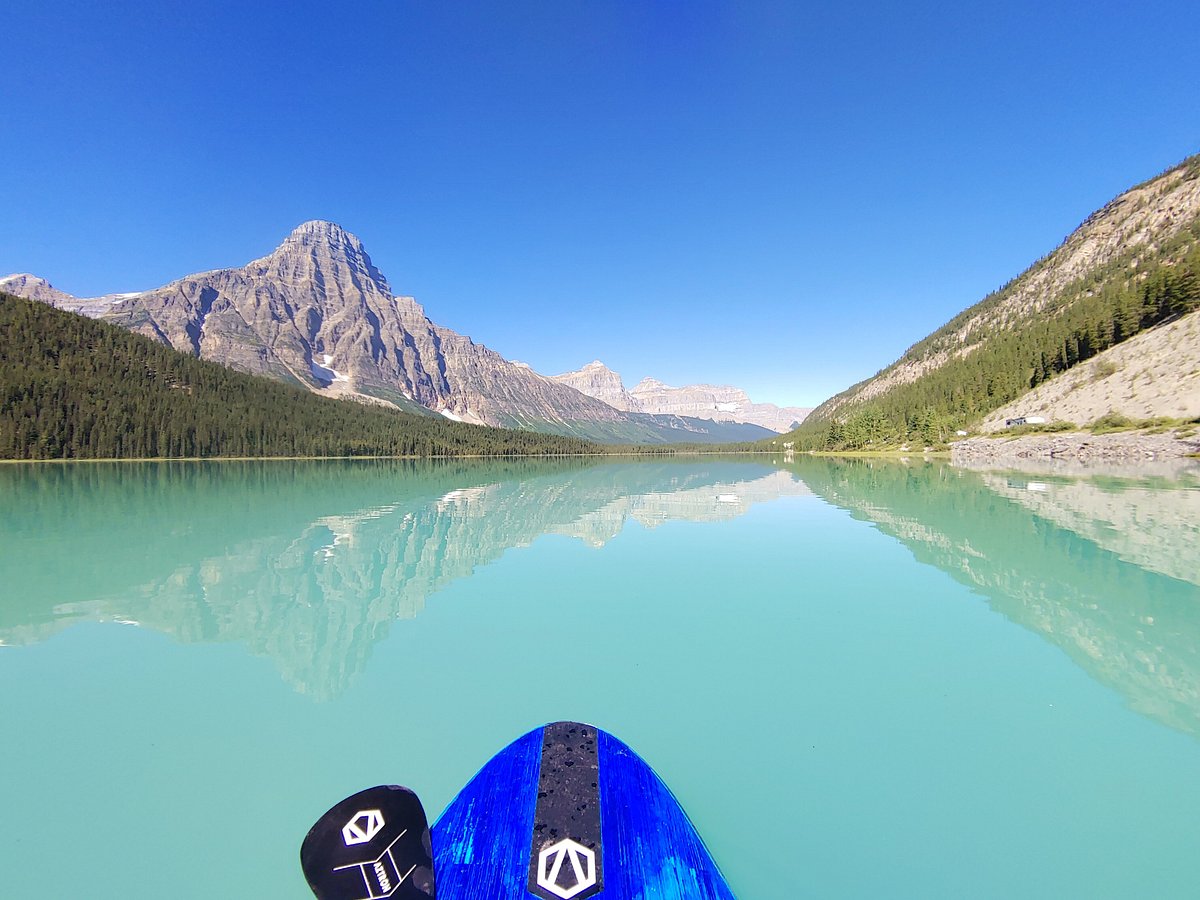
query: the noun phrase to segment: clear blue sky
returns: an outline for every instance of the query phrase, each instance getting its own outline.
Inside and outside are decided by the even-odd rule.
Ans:
[[[243,263],[267,252],[303,219],[329,218],[358,234],[397,292],[415,295],[433,319],[550,375],[601,358],[632,384],[647,374],[675,384],[704,381],[744,386],[756,400],[812,405],[889,363],[914,342],[1055,247],[1086,215],[1125,188],[1200,150],[1195,3],[1019,2],[865,3],[737,2],[237,2],[68,2],[7,0],[0,8],[5,51],[0,97],[0,272],[32,271],[77,296],[146,289],[191,272]]]

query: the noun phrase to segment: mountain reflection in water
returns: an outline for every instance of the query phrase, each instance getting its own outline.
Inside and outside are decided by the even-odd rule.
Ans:
[[[184,641],[235,641],[272,660],[290,686],[315,698],[335,697],[351,684],[395,621],[417,617],[432,595],[506,553],[546,535],[562,535],[601,549],[633,521],[647,529],[672,520],[715,522],[739,517],[756,504],[812,493],[902,542],[919,562],[935,566],[984,597],[993,609],[1059,647],[1094,679],[1121,693],[1132,708],[1186,734],[1200,736],[1200,484],[1194,468],[1172,472],[1173,477],[966,471],[946,464],[801,458],[777,467],[767,460],[431,462],[253,462],[9,466],[0,470],[0,563],[7,595],[0,605],[0,644],[38,642],[78,621],[124,622],[154,629]]]
[[[272,659],[290,685],[319,699],[338,695],[363,670],[373,647],[387,635],[393,621],[418,616],[429,596],[514,548],[547,534],[564,535],[601,548],[632,520],[650,529],[668,520],[719,521],[739,516],[755,503],[809,492],[792,474],[766,465],[741,463],[423,462],[273,462],[8,467],[3,471],[5,504],[14,512],[5,518],[0,564],[10,576],[11,600],[0,606],[0,643],[34,643],[78,621],[106,621],[139,625],[170,634],[181,641],[237,641]]]
[[[934,462],[907,465],[888,461],[804,459],[791,467],[817,495],[901,541],[920,563],[932,564],[985,597],[993,609],[1056,645],[1093,678],[1121,693],[1132,708],[1180,731],[1200,737],[1200,513],[1200,479],[1191,465],[1172,471],[1172,478],[1110,474],[1067,476],[1051,466],[1034,472],[973,472]]]

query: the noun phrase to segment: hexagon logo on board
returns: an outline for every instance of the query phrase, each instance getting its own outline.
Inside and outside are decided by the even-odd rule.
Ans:
[[[564,839],[540,851],[538,863],[537,882],[540,887],[565,900],[569,900],[596,884],[596,863],[594,851],[570,839]]]

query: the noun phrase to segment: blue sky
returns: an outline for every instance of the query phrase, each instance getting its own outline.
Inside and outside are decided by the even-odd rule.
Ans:
[[[1200,150],[1200,91],[1196,90],[1194,5],[1187,3],[1023,3],[521,2],[77,3],[7,0],[0,9],[6,73],[0,87],[0,273],[30,271],[79,296],[150,288],[191,272],[243,263],[269,251],[301,220],[328,218],[358,234],[397,292],[416,296],[432,319],[550,375],[601,358],[632,384],[647,374],[671,383],[733,383],[771,402],[812,405],[891,362],[911,344],[1051,250],[1092,211],[1124,189]]]

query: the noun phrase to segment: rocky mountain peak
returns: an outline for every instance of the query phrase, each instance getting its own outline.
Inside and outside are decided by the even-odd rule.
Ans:
[[[60,306],[75,299],[70,295],[55,288],[45,279],[28,273],[14,273],[0,279],[0,290],[19,296],[25,297],[54,306]]]
[[[632,393],[641,393],[656,390],[672,390],[673,388],[661,381],[652,377],[645,377],[632,389]]]
[[[13,273],[0,279],[0,286],[6,286],[10,283],[22,285],[39,285],[49,287],[49,282],[44,279],[29,273]]]
[[[340,249],[348,255],[365,255],[365,248],[360,239],[337,224],[326,220],[309,220],[296,227],[284,240],[283,246],[309,247],[324,244],[334,250]]]
[[[639,411],[639,407],[628,394],[619,374],[610,369],[597,359],[578,370],[550,377],[552,381],[567,385],[586,395],[600,400],[621,411]]]
[[[310,280],[322,285],[332,281],[341,284],[353,282],[361,289],[370,291],[372,287],[390,297],[391,289],[386,278],[373,264],[361,240],[355,235],[335,223],[323,220],[309,220],[297,226],[271,254],[249,264],[248,268],[256,268],[261,275],[271,276],[293,283]]]
[[[742,440],[762,437],[761,429],[718,428],[698,418],[644,415],[626,394],[619,375],[595,360],[577,390],[566,377],[547,379],[523,364],[513,363],[466,336],[434,324],[412,297],[396,297],[357,237],[329,220],[310,220],[296,227],[275,250],[243,266],[191,274],[152,290],[78,300],[56,291],[31,275],[12,276],[9,291],[100,318],[187,353],[247,372],[302,386],[318,393],[435,414],[457,421],[538,430],[618,441]],[[607,403],[588,391],[612,398]]]

